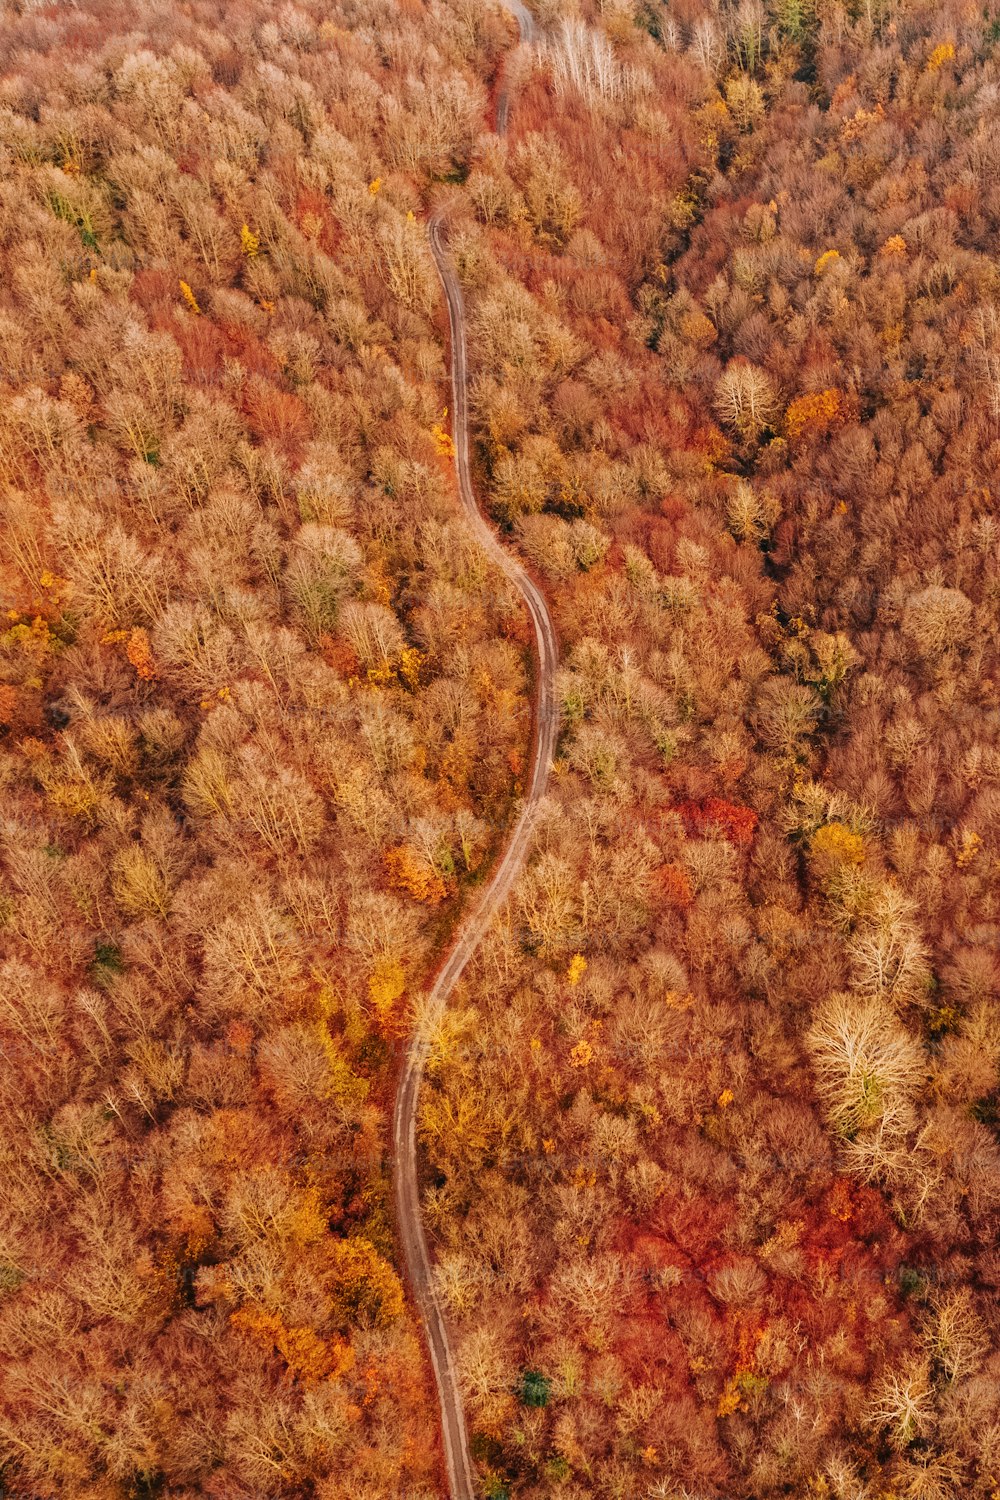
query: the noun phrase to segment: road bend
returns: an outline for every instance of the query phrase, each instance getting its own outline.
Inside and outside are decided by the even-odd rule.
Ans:
[[[480,545],[516,588],[526,604],[533,625],[536,659],[532,753],[522,802],[502,856],[461,927],[429,993],[422,1024],[417,1027],[409,1043],[396,1098],[393,1123],[393,1170],[399,1232],[406,1269],[423,1324],[439,1397],[443,1442],[451,1500],[475,1500],[474,1474],[461,1393],[451,1342],[435,1285],[421,1214],[417,1165],[416,1120],[419,1094],[429,1049],[428,1035],[447,1005],[454,988],[493,919],[506,900],[528,856],[535,813],[545,793],[556,748],[559,724],[555,688],[557,637],[545,599],[518,560],[503,545],[477,505],[471,476],[468,410],[468,364],[465,307],[460,283],[448,254],[441,215],[434,213],[428,224],[430,243],[446,300],[450,327],[453,430],[456,473],[462,509]],[[517,21],[522,45],[535,40],[535,21],[520,0],[502,0]],[[497,99],[497,134],[505,133],[509,116],[509,97],[505,86]]]

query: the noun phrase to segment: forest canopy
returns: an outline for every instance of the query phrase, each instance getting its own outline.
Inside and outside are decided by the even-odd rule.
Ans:
[[[543,590],[559,636],[559,745],[525,869],[432,1031],[418,1120],[423,1218],[455,1351],[479,1493],[491,1500],[995,1500],[1000,1484],[1000,521],[1000,11],[958,0],[624,0],[534,5],[535,42],[519,46],[511,15],[467,0],[7,2],[0,14],[0,785],[0,1491],[20,1500],[428,1500],[446,1494],[436,1389],[400,1250],[389,1179],[393,1096],[430,980],[493,865],[525,793],[538,669],[524,603],[464,520],[456,489],[450,329],[426,229],[438,211],[466,301],[473,471],[482,510]]]

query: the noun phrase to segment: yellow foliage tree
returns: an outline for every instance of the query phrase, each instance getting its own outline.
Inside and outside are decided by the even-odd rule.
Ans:
[[[157,675],[157,668],[147,633],[144,629],[134,628],[129,635],[126,646],[126,656],[141,680],[154,680]]]
[[[952,60],[955,56],[955,46],[950,40],[937,45],[930,54],[926,66],[926,71],[935,71],[941,68],[945,62]]]
[[[399,845],[387,852],[383,858],[393,886],[404,891],[414,899],[430,905],[436,905],[445,898],[447,891],[445,883],[428,859],[408,845]]]
[[[368,1241],[358,1238],[350,1238],[333,1243],[331,1257],[335,1285],[334,1296],[346,1313],[366,1323],[383,1326],[398,1319],[402,1313],[404,1304],[402,1286],[396,1274],[388,1263]]]
[[[398,668],[398,675],[411,691],[415,691],[419,685],[419,675],[425,659],[424,655],[415,647],[404,647],[400,653],[400,658]]]
[[[402,965],[396,957],[389,955],[384,955],[377,960],[368,985],[370,999],[380,1020],[386,1020],[405,989],[405,977]]]
[[[862,837],[840,822],[831,822],[818,829],[811,839],[810,852],[815,857],[841,865],[860,865],[864,858],[864,845]]]
[[[327,1218],[319,1191],[316,1187],[310,1186],[303,1190],[294,1209],[288,1218],[286,1232],[291,1243],[300,1246],[316,1243],[327,1231]]]
[[[571,1066],[577,1069],[581,1069],[589,1065],[593,1056],[593,1049],[589,1041],[583,1039],[572,1048],[570,1054],[570,1060]]]
[[[439,455],[450,458],[454,456],[455,449],[453,440],[442,424],[447,413],[447,408],[442,414],[441,421],[432,425],[431,430],[436,450]]]
[[[568,985],[577,986],[587,969],[587,961],[581,953],[575,953],[572,958],[567,969],[566,978]]]
[[[254,1305],[238,1309],[230,1317],[231,1324],[263,1347],[276,1349],[286,1364],[291,1374],[307,1386],[313,1386],[324,1380],[337,1379],[353,1366],[355,1358],[353,1347],[339,1336],[325,1340],[307,1325],[287,1326],[280,1317]]]
[[[786,434],[790,441],[795,441],[810,433],[822,434],[843,423],[845,419],[844,405],[840,392],[835,389],[827,389],[822,391],[809,393],[793,400],[786,411],[785,422]]]
[[[961,869],[966,868],[976,857],[983,845],[982,837],[973,829],[964,829],[956,845],[954,857],[956,866]]]

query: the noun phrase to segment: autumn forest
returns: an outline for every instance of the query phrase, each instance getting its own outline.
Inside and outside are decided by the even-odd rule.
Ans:
[[[1000,10],[982,0],[559,0],[320,0],[1,0],[0,52],[0,1497],[53,1500],[1000,1500]],[[404,1079],[413,1084],[412,1163],[398,1127]]]

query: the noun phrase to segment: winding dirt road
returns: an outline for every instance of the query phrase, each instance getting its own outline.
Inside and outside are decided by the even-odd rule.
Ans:
[[[533,752],[523,800],[503,855],[461,929],[429,993],[421,1022],[410,1042],[397,1093],[393,1124],[393,1169],[398,1228],[409,1281],[422,1318],[439,1396],[444,1448],[451,1500],[475,1500],[474,1474],[456,1367],[443,1312],[436,1292],[426,1237],[421,1219],[416,1146],[416,1113],[429,1046],[427,1037],[484,934],[510,892],[528,854],[534,814],[546,790],[557,741],[559,723],[555,691],[558,641],[544,597],[517,560],[506,550],[478,508],[471,479],[468,416],[468,367],[465,312],[461,287],[446,250],[441,214],[435,213],[428,224],[430,243],[447,303],[450,324],[453,427],[456,473],[462,507],[478,541],[523,597],[532,619],[536,647],[535,714]],[[503,0],[505,7],[516,16],[522,43],[530,43],[536,35],[533,18],[519,0]],[[497,101],[497,134],[504,134],[510,112],[506,87]]]

